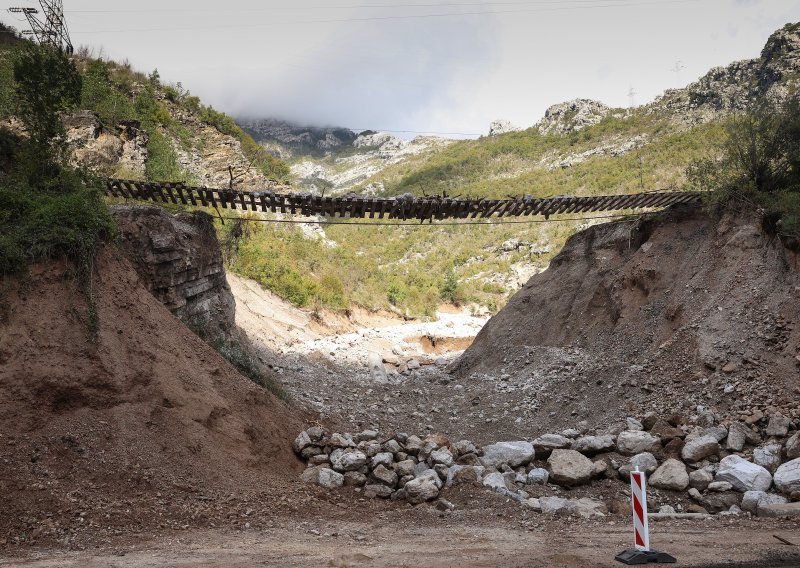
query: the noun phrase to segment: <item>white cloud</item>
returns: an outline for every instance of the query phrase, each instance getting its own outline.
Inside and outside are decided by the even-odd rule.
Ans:
[[[102,46],[111,57],[128,60],[143,71],[158,67],[164,80],[181,82],[205,100],[232,114],[287,117],[301,122],[402,130],[462,132],[485,132],[492,118],[506,118],[524,127],[535,122],[550,104],[577,97],[595,98],[616,106],[627,106],[629,87],[637,89],[637,103],[647,102],[680,80],[684,85],[714,66],[758,55],[769,34],[800,14],[800,0],[762,2],[747,0],[600,0],[530,1],[414,0],[416,7],[402,6],[399,0],[285,0],[281,1],[231,0],[224,4],[195,0],[121,2],[117,0],[65,0],[74,43]],[[494,12],[490,14],[406,19],[369,19],[466,12]],[[20,0],[2,0],[0,9],[12,5]],[[683,66],[679,76],[672,70],[679,59]]]

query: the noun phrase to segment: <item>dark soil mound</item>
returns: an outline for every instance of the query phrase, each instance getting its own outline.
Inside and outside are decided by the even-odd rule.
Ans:
[[[546,271],[532,278],[485,327],[454,368],[462,376],[474,373],[503,374],[510,385],[536,393],[531,400],[544,427],[569,426],[584,418],[592,425],[651,410],[661,413],[704,405],[729,415],[743,415],[777,406],[798,417],[797,389],[800,385],[800,276],[798,256],[762,232],[757,219],[725,218],[716,222],[696,208],[680,207],[632,221],[594,226],[572,237]],[[545,376],[531,372],[543,353],[553,354],[556,362]]]
[[[168,526],[212,518],[219,496],[242,495],[288,484],[302,467],[292,454],[291,442],[302,426],[296,411],[241,375],[228,362],[195,335],[150,294],[117,249],[109,246],[99,254],[94,289],[98,325],[96,334],[90,333],[88,304],[70,269],[57,261],[32,267],[30,275],[5,282],[0,297],[0,486],[3,505],[0,517],[0,543],[46,535],[69,539],[78,527],[90,532],[116,527]]]

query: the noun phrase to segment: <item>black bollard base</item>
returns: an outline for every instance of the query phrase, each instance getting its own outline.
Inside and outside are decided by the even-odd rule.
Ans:
[[[664,552],[652,551],[643,551],[632,549],[628,549],[618,554],[615,559],[620,562],[627,565],[636,565],[654,563],[677,563],[676,558]]]

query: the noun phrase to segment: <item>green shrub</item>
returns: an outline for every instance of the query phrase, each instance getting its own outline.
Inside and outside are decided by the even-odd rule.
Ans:
[[[718,156],[696,160],[687,168],[687,188],[709,191],[707,202],[713,211],[729,209],[754,211],[759,208],[764,209],[767,216],[775,216],[778,220],[774,228],[777,232],[788,235],[800,235],[798,227],[800,215],[800,98],[791,98],[777,108],[769,102],[757,103],[745,113],[729,120],[725,129],[726,136],[718,148]]]
[[[157,129],[153,129],[150,133],[147,146],[147,154],[145,162],[145,169],[148,179],[156,181],[165,181],[176,182],[180,181],[190,183],[192,180],[191,176],[180,167],[175,149],[167,138]]]
[[[15,114],[23,123],[29,136],[28,145],[38,157],[39,161],[47,162],[60,159],[64,148],[64,130],[60,114],[70,110],[80,101],[81,85],[81,77],[73,63],[59,52],[49,47],[26,42],[15,45],[12,56],[13,73],[16,105]],[[41,167],[46,168],[48,164],[44,163]]]
[[[3,44],[0,48],[0,118],[4,118],[13,114],[14,108],[14,92],[13,69],[11,59],[12,47]]]
[[[95,111],[101,122],[109,126],[115,126],[119,120],[126,120],[134,118],[134,109],[129,99],[121,93],[111,77],[111,65],[100,60],[88,60],[84,71],[81,98],[81,105],[83,109]]]

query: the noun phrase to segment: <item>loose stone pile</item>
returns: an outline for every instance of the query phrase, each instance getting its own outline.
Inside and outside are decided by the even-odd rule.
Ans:
[[[554,496],[531,497],[532,486],[576,487],[600,479],[630,480],[630,472],[637,468],[647,473],[650,487],[667,492],[686,492],[692,502],[685,511],[702,513],[747,512],[762,516],[800,516],[800,432],[793,421],[776,413],[761,426],[739,422],[721,425],[713,414],[701,406],[690,421],[679,414],[663,419],[651,414],[640,421],[629,417],[623,428],[604,434],[590,434],[585,427],[544,434],[531,441],[501,442],[479,447],[466,439],[453,443],[441,433],[422,437],[400,433],[383,440],[377,431],[367,430],[357,434],[329,433],[317,426],[300,433],[294,443],[294,451],[309,464],[301,479],[328,488],[353,486],[366,496],[404,500],[415,505],[438,498],[443,489],[460,484],[480,484],[543,513],[564,511],[588,517],[604,515],[608,510],[606,503],[586,498],[572,500]]]

